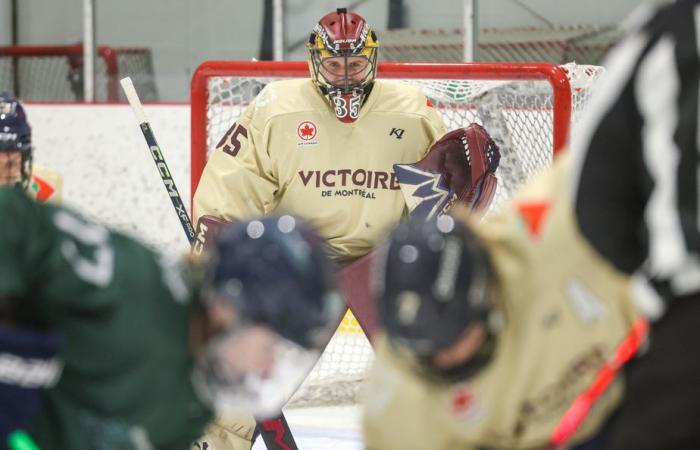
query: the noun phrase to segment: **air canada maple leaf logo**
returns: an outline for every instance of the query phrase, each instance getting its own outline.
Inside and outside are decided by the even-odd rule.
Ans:
[[[306,121],[300,124],[298,128],[298,135],[302,140],[307,141],[314,139],[316,137],[317,129],[315,125],[312,122]]]

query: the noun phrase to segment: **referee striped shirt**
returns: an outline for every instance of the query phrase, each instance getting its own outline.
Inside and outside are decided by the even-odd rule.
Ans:
[[[583,234],[600,253],[625,273],[640,275],[650,282],[665,300],[700,292],[700,154],[698,118],[699,97],[700,0],[681,0],[654,10],[648,8],[636,15],[638,25],[612,50],[604,64],[609,69],[592,101],[576,138],[571,145],[574,162],[573,183],[577,218]]]

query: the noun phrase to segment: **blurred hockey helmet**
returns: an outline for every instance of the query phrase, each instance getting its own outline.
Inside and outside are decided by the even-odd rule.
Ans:
[[[326,254],[324,241],[306,224],[290,215],[260,218],[226,226],[217,237],[205,275],[205,306],[229,306],[236,318],[231,326],[217,333],[207,344],[207,351],[201,367],[205,385],[217,410],[224,413],[251,413],[259,417],[275,416],[312,369],[340,321],[345,310],[345,305],[337,288],[334,266]]]
[[[23,107],[19,100],[9,93],[3,91],[0,95],[0,185],[17,185],[26,189],[29,184],[32,168],[32,155],[31,130]]]
[[[490,289],[493,277],[488,256],[479,241],[466,226],[451,216],[445,215],[427,221],[419,217],[411,217],[393,231],[381,257],[375,282],[379,318],[391,343],[408,351],[426,366],[439,372],[430,362],[437,352],[448,348],[458,341],[470,326],[480,322],[486,325],[492,308]],[[480,350],[476,356],[453,370],[454,374],[467,374],[479,368],[491,357]]]
[[[338,8],[335,12],[331,12],[320,19],[313,29],[307,45],[310,72],[313,80],[323,95],[327,97],[338,119],[344,122],[352,122],[357,119],[362,105],[370,91],[376,74],[378,45],[377,36],[361,15],[347,11],[345,8]]]

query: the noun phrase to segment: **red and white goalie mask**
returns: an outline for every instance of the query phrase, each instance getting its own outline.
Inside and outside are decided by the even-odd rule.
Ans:
[[[376,69],[378,42],[375,34],[362,16],[349,12],[344,7],[323,17],[313,29],[307,47],[309,55],[309,65],[312,78],[323,95],[327,97],[338,119],[347,123],[355,121],[359,115],[363,103],[369,93],[376,74]]]

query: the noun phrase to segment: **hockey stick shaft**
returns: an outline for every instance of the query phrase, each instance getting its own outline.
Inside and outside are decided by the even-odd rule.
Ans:
[[[194,228],[166,162],[145,114],[143,107],[130,77],[121,79],[121,84],[125,94],[140,127],[170,199],[190,244],[194,244],[196,237]],[[266,445],[269,450],[298,450],[292,434],[284,415],[280,414],[278,418],[258,422],[258,429]]]
[[[190,244],[194,243],[195,237],[195,231],[181,197],[151,127],[147,119],[141,103],[130,77],[126,77],[121,80],[122,87],[149,148],[150,153],[155,163],[169,197],[180,221],[182,227]]]

